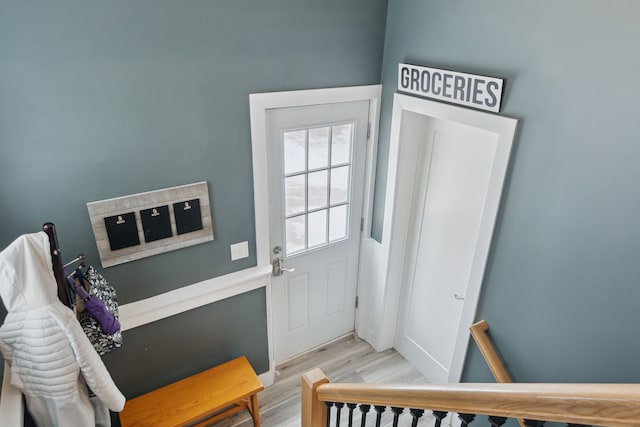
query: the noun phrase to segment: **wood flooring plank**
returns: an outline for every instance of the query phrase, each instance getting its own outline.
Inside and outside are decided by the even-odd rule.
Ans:
[[[276,367],[276,375],[274,384],[258,394],[261,423],[263,427],[300,427],[301,404],[300,399],[301,375],[318,366],[332,382],[381,383],[424,383],[428,382],[415,368],[393,349],[377,353],[367,342],[350,335],[341,339],[290,360]],[[215,427],[251,427],[252,423],[250,416],[244,411],[215,424]],[[410,426],[412,419],[406,410],[401,416],[399,426]],[[393,417],[392,411],[388,410],[383,415],[383,426],[391,426]],[[346,406],[342,411],[341,425],[347,425],[347,411]],[[375,414],[369,413],[367,420],[375,420]],[[359,411],[356,411],[358,422],[353,425],[360,425]]]

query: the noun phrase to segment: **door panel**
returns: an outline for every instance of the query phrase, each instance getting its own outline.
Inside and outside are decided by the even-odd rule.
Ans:
[[[348,296],[345,292],[348,288],[346,282],[347,273],[348,269],[346,260],[342,260],[327,266],[327,308],[326,315],[329,316],[344,312],[346,303]],[[350,304],[353,301],[349,301]]]
[[[286,283],[287,296],[286,298],[289,316],[288,317],[288,332],[292,333],[293,332],[307,327],[309,323],[309,314],[308,305],[304,304],[297,304],[298,301],[308,301],[308,284],[309,282],[307,274],[301,274],[291,279],[287,278]]]
[[[364,176],[364,165],[369,102],[363,101],[269,110],[267,115],[269,161],[270,237],[273,258],[282,257],[286,268],[295,270],[272,278],[272,298],[274,357],[277,363],[354,330],[355,302]]]
[[[452,361],[466,293],[470,280],[485,203],[489,187],[497,141],[491,133],[452,122],[425,117],[427,131],[423,136],[425,143],[420,155],[409,234],[409,250],[405,270],[403,299],[400,313],[405,313],[400,322],[397,348],[433,382],[447,382]]]

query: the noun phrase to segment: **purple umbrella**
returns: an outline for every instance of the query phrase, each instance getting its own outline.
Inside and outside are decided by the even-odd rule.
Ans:
[[[117,318],[107,310],[104,302],[100,299],[87,293],[84,287],[84,278],[81,271],[76,269],[75,291],[82,300],[88,313],[98,322],[103,332],[108,335],[112,335],[120,330],[120,324]]]

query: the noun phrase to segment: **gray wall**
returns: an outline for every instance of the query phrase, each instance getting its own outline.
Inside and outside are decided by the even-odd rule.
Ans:
[[[124,303],[255,265],[248,98],[251,92],[379,83],[386,0],[323,1],[275,0],[268,2],[234,0],[173,2],[168,0],[97,3],[75,1],[31,2],[3,0],[0,4],[0,244],[2,248],[20,234],[35,231],[46,221],[56,222],[66,259],[84,251],[92,263],[99,263],[84,204],[89,201],[204,180],[210,183],[216,241],[111,268],[105,271]],[[492,334],[517,381],[640,381],[635,362],[640,356],[635,326],[640,318],[640,230],[640,198],[638,193],[640,149],[637,95],[640,60],[635,50],[640,31],[634,21],[640,10],[635,1],[541,1],[537,2],[390,0],[383,70],[384,95],[374,235],[380,237],[392,94],[396,86],[396,66],[401,61],[507,77],[503,114],[521,119],[478,316],[488,320]],[[166,371],[181,373],[219,361],[228,333],[264,328],[263,294],[259,292],[233,298],[125,333],[126,346],[105,359],[130,394],[143,390],[127,377],[152,387],[159,364],[148,370],[139,360],[166,360]],[[465,380],[492,380],[489,372],[473,344],[465,373]],[[248,239],[252,253],[248,260],[230,262],[228,245]],[[235,311],[239,317],[249,312],[250,324],[228,326],[214,316]],[[210,338],[202,347],[181,338],[191,327]],[[266,344],[259,345],[249,351],[259,369],[264,368]],[[190,354],[185,368],[179,350]]]
[[[20,234],[39,231],[43,222],[54,221],[66,260],[83,251],[91,264],[100,265],[85,204],[92,201],[200,181],[209,182],[215,241],[106,269],[102,272],[117,289],[122,304],[256,265],[248,94],[257,92],[372,84],[380,83],[387,0],[276,0],[264,1],[238,0],[194,1],[152,0],[93,2],[65,0],[56,2],[4,0],[0,3],[0,243],[2,249]],[[129,396],[190,371],[201,369],[243,350],[260,373],[268,369],[263,291],[262,296],[232,298],[125,333],[125,346],[105,360]],[[229,244],[248,240],[251,257],[231,263]],[[226,339],[230,336],[247,336],[260,335],[242,348]],[[217,322],[217,315],[231,311],[230,322]],[[157,376],[160,364],[167,373]],[[247,316],[243,323],[232,320]],[[151,358],[155,364],[140,363]]]
[[[261,373],[269,370],[268,358],[263,357],[264,349],[268,347],[266,319],[266,297],[265,288],[261,288],[243,294],[158,321],[152,324],[123,332],[123,347],[105,355],[103,359],[118,386],[127,398],[139,395],[198,372],[204,368],[214,366],[245,354],[256,372]]]
[[[557,1],[515,2],[507,0],[464,1],[390,0],[383,70],[383,106],[374,235],[381,236],[383,182],[387,159],[392,95],[397,86],[397,62],[414,63],[507,78],[502,115],[521,119],[477,318],[487,320],[497,345],[517,381],[554,382],[640,382],[640,343],[637,326],[640,322],[640,166],[640,108],[638,103],[640,66],[638,51],[640,5],[635,1]],[[473,343],[463,379],[470,381],[493,381],[492,376]]]

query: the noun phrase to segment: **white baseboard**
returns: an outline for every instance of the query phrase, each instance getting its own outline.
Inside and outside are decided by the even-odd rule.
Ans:
[[[269,371],[259,375],[258,376],[259,379],[265,388],[266,388],[274,384],[275,380],[275,369],[271,368]]]

